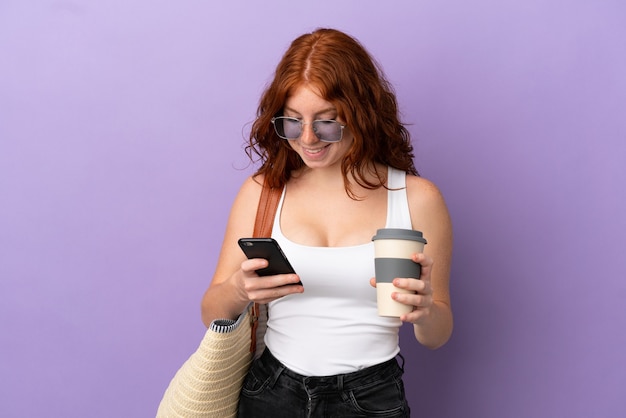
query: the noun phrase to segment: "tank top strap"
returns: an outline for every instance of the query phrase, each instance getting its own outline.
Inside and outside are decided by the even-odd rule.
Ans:
[[[406,189],[406,173],[392,167],[388,167],[388,198],[387,213],[386,228],[397,228],[412,229],[412,225],[411,220]]]
[[[280,220],[282,208],[286,192],[286,187],[283,187],[282,193],[279,201],[275,216],[274,221],[272,232],[272,237],[276,239],[280,239],[284,238],[280,226]]]

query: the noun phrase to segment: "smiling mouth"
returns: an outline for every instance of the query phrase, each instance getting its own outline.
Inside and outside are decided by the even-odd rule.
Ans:
[[[305,151],[310,154],[317,154],[321,152],[331,145],[329,144],[319,148],[312,149],[310,148],[304,148]]]

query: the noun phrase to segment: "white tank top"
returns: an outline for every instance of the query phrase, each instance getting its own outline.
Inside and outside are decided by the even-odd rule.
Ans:
[[[399,351],[399,335],[400,319],[377,316],[376,291],[368,282],[374,275],[374,247],[372,242],[348,247],[314,247],[301,245],[288,240],[282,233],[280,226],[280,216],[285,194],[283,190],[274,222],[272,235],[279,243],[304,284],[304,293],[286,296],[269,304],[269,317],[265,340],[266,345],[275,357],[290,369],[300,374],[308,376],[325,376],[353,372],[388,360],[396,356]],[[406,192],[406,173],[389,167],[388,188],[400,190],[389,190],[386,228],[412,228]]]

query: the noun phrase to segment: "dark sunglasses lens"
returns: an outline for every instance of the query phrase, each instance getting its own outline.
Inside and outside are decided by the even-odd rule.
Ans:
[[[342,134],[342,128],[341,124],[335,121],[331,120],[318,120],[313,123],[313,130],[316,136],[321,140],[327,142],[336,142],[341,140]]]
[[[301,131],[301,124],[299,120],[292,118],[279,117],[274,120],[274,124],[276,132],[280,137],[288,139],[296,139],[300,137]]]

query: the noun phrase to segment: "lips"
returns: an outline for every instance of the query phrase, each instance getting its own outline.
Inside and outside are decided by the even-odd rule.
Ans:
[[[303,150],[309,154],[317,154],[321,152],[326,149],[329,145],[327,145],[320,148],[311,149],[309,148],[303,148]]]
[[[322,147],[316,148],[310,148],[302,147],[301,149],[304,156],[311,160],[319,160],[323,158],[324,158],[327,153],[328,147],[331,145],[329,144]]]

